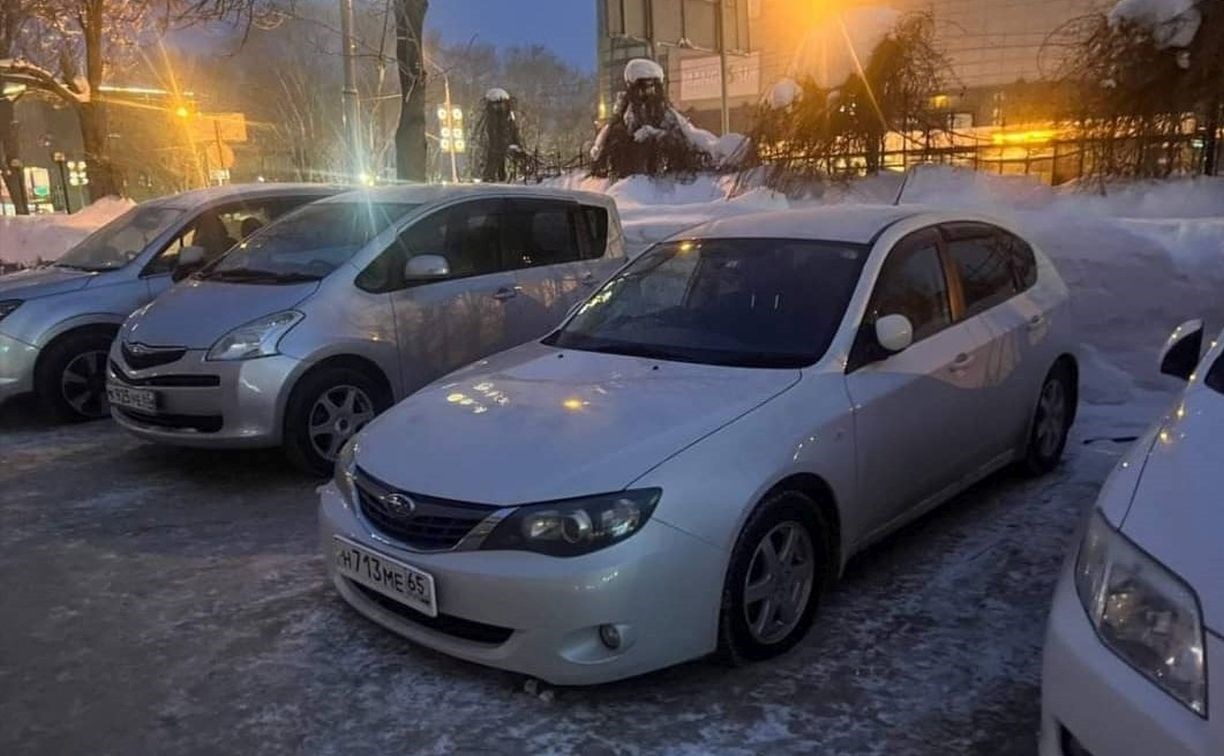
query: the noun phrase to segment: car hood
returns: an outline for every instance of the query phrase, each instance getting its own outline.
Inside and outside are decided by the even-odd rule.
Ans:
[[[1224,396],[1200,384],[1191,389],[1161,429],[1148,455],[1130,508],[1122,524],[1122,532],[1146,551],[1189,583],[1197,593],[1202,606],[1206,625],[1219,633],[1224,631],[1224,508],[1219,501],[1220,490],[1224,488],[1224,468],[1219,464],[1224,452]]]
[[[728,368],[559,349],[531,343],[476,363],[417,392],[375,421],[360,435],[356,462],[366,473],[406,491],[444,498],[506,506],[619,491],[662,461],[795,385],[800,371]]]
[[[34,269],[24,270],[0,276],[0,300],[11,299],[31,299],[73,291],[83,288],[98,273],[55,267],[45,267]]]
[[[219,338],[235,328],[256,319],[293,308],[317,290],[319,282],[309,282],[281,285],[237,284],[190,279],[170,289],[134,315],[125,323],[121,336],[126,342],[136,342],[151,346],[172,346],[193,349],[210,348]]]

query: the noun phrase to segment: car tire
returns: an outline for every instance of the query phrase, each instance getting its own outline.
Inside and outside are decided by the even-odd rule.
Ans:
[[[43,354],[38,364],[35,377],[35,390],[42,404],[49,414],[62,421],[81,422],[109,417],[110,411],[106,396],[107,358],[114,335],[101,330],[89,330],[67,335],[53,342]]]
[[[391,405],[391,399],[385,388],[363,371],[347,367],[329,367],[308,372],[295,386],[286,405],[284,449],[291,462],[310,475],[323,477],[332,474],[336,455],[345,441]]]
[[[1034,477],[1047,474],[1056,468],[1063,455],[1074,418],[1077,390],[1073,372],[1066,364],[1059,362],[1051,369],[1043,382],[1031,424],[1029,438],[1024,457],[1020,465],[1022,472]]]
[[[756,508],[742,529],[731,556],[723,591],[720,616],[718,657],[731,664],[768,659],[788,651],[806,635],[814,619],[821,597],[830,585],[834,574],[827,528],[819,506],[812,498],[799,491],[785,490],[771,495]],[[792,543],[790,556],[785,554],[787,542]],[[768,558],[767,540],[775,559]]]

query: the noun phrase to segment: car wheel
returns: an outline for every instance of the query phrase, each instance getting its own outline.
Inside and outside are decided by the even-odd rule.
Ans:
[[[110,416],[106,393],[107,359],[113,336],[100,331],[88,331],[69,335],[53,343],[40,361],[35,381],[36,390],[45,408],[58,419],[68,421],[86,421]]]
[[[720,656],[733,663],[768,659],[789,650],[804,636],[812,624],[819,601],[833,574],[825,524],[817,504],[805,494],[795,491],[784,491],[771,496],[759,505],[744,527],[733,551],[723,592],[720,622]]]
[[[1049,473],[1058,465],[1063,455],[1074,416],[1075,388],[1071,370],[1061,363],[1053,367],[1043,383],[1031,425],[1030,438],[1022,465],[1023,471],[1035,476]]]
[[[337,455],[345,443],[392,403],[385,391],[365,373],[351,368],[338,367],[324,369],[307,374],[295,387],[286,408],[285,433],[285,449],[290,461],[311,475],[327,476],[332,472]]]

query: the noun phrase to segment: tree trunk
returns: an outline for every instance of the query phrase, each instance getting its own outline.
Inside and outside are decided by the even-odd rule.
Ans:
[[[400,116],[395,135],[397,177],[401,180],[426,181],[428,172],[427,155],[425,102],[426,94],[426,74],[424,68],[422,43],[424,20],[428,6],[428,0],[395,0],[396,38],[396,53],[402,98]]]
[[[24,190],[23,170],[11,168],[12,161],[20,159],[17,123],[15,119],[15,100],[0,97],[0,172],[18,215],[25,215],[30,213]]]
[[[118,169],[111,160],[108,139],[107,114],[103,103],[92,100],[78,105],[77,112],[87,166],[89,193],[92,202],[104,196],[120,195],[121,183]]]

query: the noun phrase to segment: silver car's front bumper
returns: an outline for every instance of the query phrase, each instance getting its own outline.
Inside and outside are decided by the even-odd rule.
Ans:
[[[0,333],[0,403],[16,396],[32,392],[34,388],[33,379],[34,369],[39,351],[37,347]]]
[[[149,414],[112,406],[112,415],[123,428],[143,439],[184,446],[229,448],[277,446],[281,443],[283,410],[287,395],[303,364],[297,360],[281,355],[242,361],[206,361],[204,350],[189,350],[177,361],[144,370],[133,369],[124,359],[117,340],[111,349],[107,380],[114,384],[158,392],[159,404],[157,412]]]
[[[726,555],[712,546],[655,519],[647,523],[640,532],[618,545],[580,557],[562,559],[527,552],[489,551],[418,553],[399,546],[374,531],[360,513],[349,507],[333,484],[321,489],[320,516],[321,539],[329,578],[342,597],[362,614],[398,634],[426,646],[463,659],[532,676],[559,685],[589,685],[624,678],[705,655],[714,651]],[[332,569],[332,542],[336,534],[430,573],[435,578],[439,613],[448,625],[427,627],[413,610],[375,600]],[[599,626],[615,624],[623,636],[622,646],[613,652],[600,642]],[[474,640],[455,626],[473,626],[503,638]]]
[[[1208,633],[1206,637],[1209,718],[1203,720],[1128,665],[1101,642],[1091,625],[1077,595],[1069,572],[1065,569],[1055,593],[1048,625],[1044,654],[1042,689],[1042,721],[1039,750],[1042,756],[1069,756],[1063,746],[1064,739],[1073,738],[1093,756],[1116,754],[1160,754],[1164,756],[1203,756],[1224,753],[1224,675],[1220,661],[1224,659],[1224,639]]]

